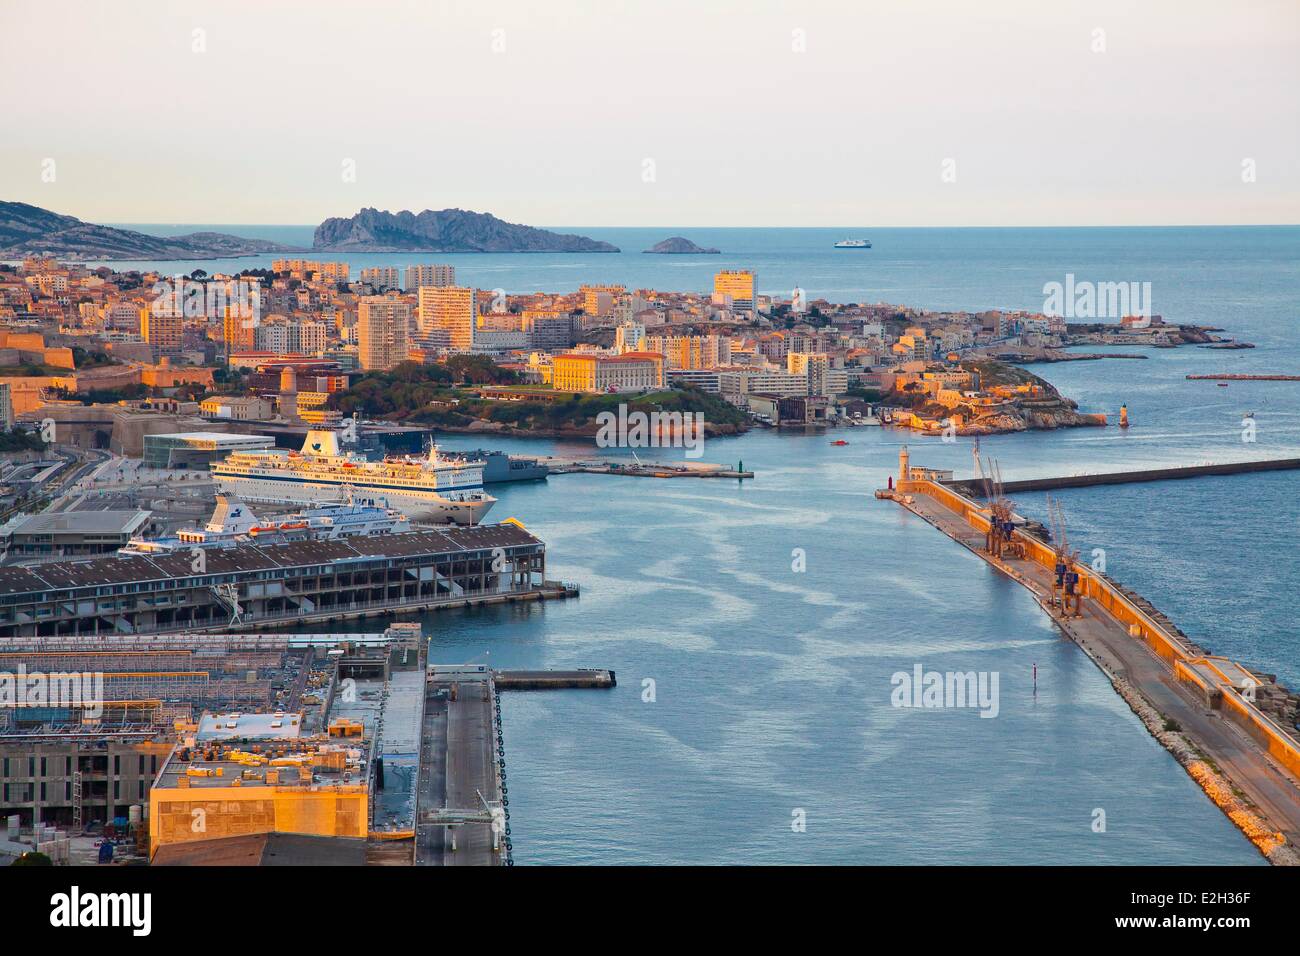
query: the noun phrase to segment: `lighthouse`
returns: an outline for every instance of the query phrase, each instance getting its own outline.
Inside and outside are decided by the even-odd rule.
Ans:
[[[900,447],[899,456],[899,483],[910,481],[910,458],[907,444]]]

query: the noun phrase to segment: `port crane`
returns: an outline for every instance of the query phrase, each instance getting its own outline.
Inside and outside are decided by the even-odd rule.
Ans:
[[[1004,495],[1000,468],[996,460],[991,459],[986,463],[977,460],[977,473],[982,482],[985,498],[988,503],[990,526],[986,536],[986,551],[995,557],[1006,558],[1020,558],[1024,556],[1023,547],[1014,537],[1014,503]]]
[[[1079,575],[1077,569],[1078,551],[1070,547],[1065,520],[1060,502],[1048,496],[1047,501],[1048,516],[1051,529],[1055,556],[1055,579],[1053,591],[1054,603],[1061,608],[1063,617],[1078,617],[1080,613]]]

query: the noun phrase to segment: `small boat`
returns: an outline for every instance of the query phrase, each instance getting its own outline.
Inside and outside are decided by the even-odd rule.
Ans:
[[[834,248],[841,249],[870,249],[872,246],[870,240],[862,239],[846,239],[834,243]]]
[[[1225,382],[1220,382],[1216,383],[1217,387],[1229,387],[1229,383]]]
[[[849,442],[843,439],[839,439],[830,442],[831,445],[836,446],[845,446],[849,444]]]

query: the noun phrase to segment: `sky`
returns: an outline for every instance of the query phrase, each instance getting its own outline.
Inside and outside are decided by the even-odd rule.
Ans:
[[[518,0],[334,0],[261,2],[0,0],[0,197],[104,223],[311,224],[370,206],[388,210],[460,207],[543,226],[979,226],[1300,223],[1300,0],[1090,0],[795,0]]]

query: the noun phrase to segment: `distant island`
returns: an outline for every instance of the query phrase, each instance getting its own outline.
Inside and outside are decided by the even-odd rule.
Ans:
[[[0,258],[19,258],[43,255],[89,259],[158,259],[215,258],[298,251],[291,247],[264,240],[250,239],[221,233],[203,232],[171,237],[160,237],[135,231],[93,224],[25,203],[0,201]]]
[[[621,250],[611,244],[576,235],[562,234],[527,226],[508,223],[490,214],[456,209],[426,210],[418,214],[407,211],[395,213],[367,207],[351,218],[330,218],[321,223],[315,231],[313,250],[333,252],[523,253],[528,252],[597,253],[616,253]]]
[[[643,252],[650,254],[703,254],[714,255],[721,254],[719,249],[713,248],[704,248],[683,237],[673,236],[660,242]]]

